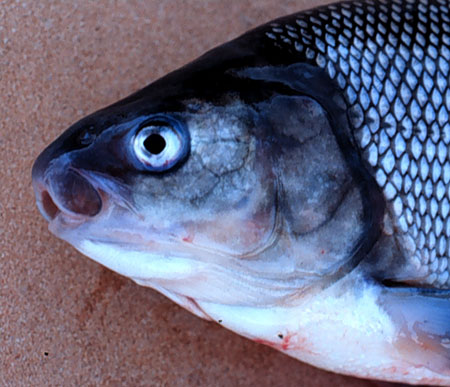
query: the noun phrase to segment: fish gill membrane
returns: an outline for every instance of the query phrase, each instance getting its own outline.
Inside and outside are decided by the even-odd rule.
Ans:
[[[94,260],[142,285],[154,288],[198,316],[212,320],[244,336],[324,369],[356,376],[415,384],[450,385],[450,295],[447,241],[450,235],[449,85],[450,15],[446,1],[397,1],[347,1],[292,15],[262,26],[214,50],[130,96],[75,123],[40,154],[33,167],[32,175],[37,204],[51,232]]]

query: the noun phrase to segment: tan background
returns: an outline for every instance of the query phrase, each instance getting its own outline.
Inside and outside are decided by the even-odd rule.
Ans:
[[[239,0],[59,1],[33,1],[4,1],[0,3],[0,338],[0,386],[41,385],[108,385],[251,386],[374,386],[374,383],[335,375],[310,367],[268,348],[241,338],[212,323],[205,322],[191,315],[150,289],[142,288],[82,256],[69,246],[50,235],[35,206],[30,181],[31,164],[41,150],[69,125],[83,116],[119,99],[196,57],[206,50],[231,38],[260,23],[326,1]]]

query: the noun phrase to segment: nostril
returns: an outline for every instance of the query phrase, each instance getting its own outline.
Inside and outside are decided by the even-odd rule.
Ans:
[[[47,191],[43,191],[41,194],[42,205],[42,209],[45,213],[46,216],[49,220],[53,220],[60,211],[52,199],[50,195]]]

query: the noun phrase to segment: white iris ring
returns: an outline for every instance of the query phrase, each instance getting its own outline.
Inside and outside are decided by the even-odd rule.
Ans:
[[[147,168],[157,170],[164,170],[170,168],[179,158],[183,150],[183,140],[180,133],[170,126],[148,126],[141,129],[134,139],[134,149],[137,159],[147,167]],[[151,153],[146,147],[145,142],[151,135],[156,135],[160,136],[164,139],[165,145],[160,153]]]

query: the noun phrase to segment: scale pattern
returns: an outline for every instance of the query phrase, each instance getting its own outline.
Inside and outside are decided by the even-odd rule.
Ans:
[[[443,288],[450,288],[448,261],[450,257],[450,159],[449,154],[450,132],[449,116],[450,108],[450,22],[449,3],[445,0],[391,0],[387,1],[351,1],[327,6],[295,15],[288,21],[270,24],[264,35],[283,50],[289,50],[301,60],[323,68],[345,93],[355,137],[364,159],[382,189],[397,222],[396,233],[418,272],[417,282]]]

